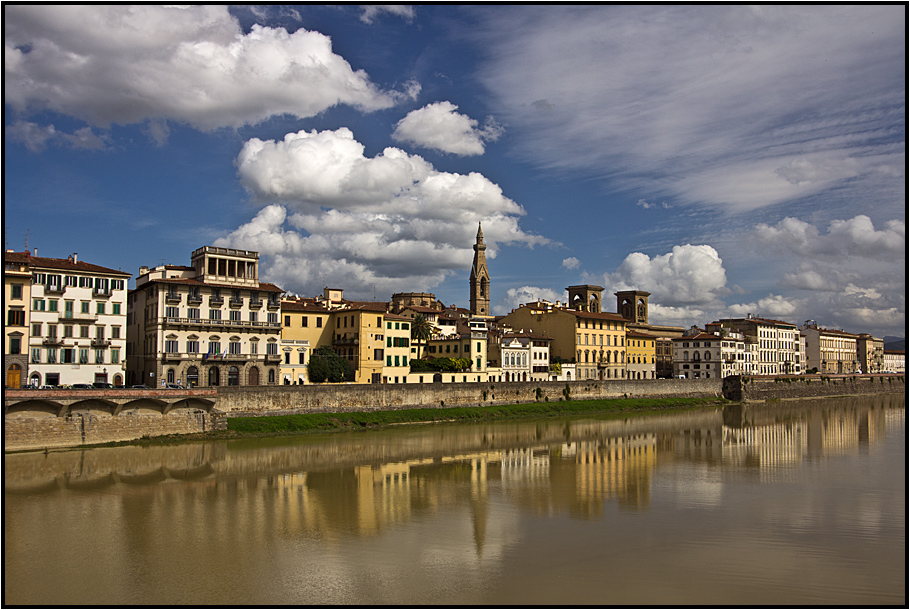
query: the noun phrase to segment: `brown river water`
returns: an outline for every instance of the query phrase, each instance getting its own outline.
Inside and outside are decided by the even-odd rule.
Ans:
[[[621,418],[579,417],[479,424],[411,425],[376,431],[142,447],[138,446],[4,455],[4,603],[35,605],[326,605],[658,605],[851,605],[906,604],[906,431],[904,394],[773,403]]]

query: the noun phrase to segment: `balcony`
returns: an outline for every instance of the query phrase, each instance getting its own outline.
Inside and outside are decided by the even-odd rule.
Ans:
[[[165,297],[166,304],[180,304],[182,300],[182,296],[178,293],[167,293]]]
[[[231,297],[228,305],[232,308],[241,308],[244,302],[242,297]]]
[[[229,327],[268,329],[280,329],[280,322],[269,322],[255,321],[257,322],[234,320],[215,320],[203,318],[188,318],[166,317],[161,319],[161,324],[169,326],[185,326],[201,328],[208,327],[224,328]]]
[[[281,301],[269,299],[267,303],[267,309],[272,310],[276,310],[280,308],[280,302]]]
[[[102,299],[110,298],[112,294],[112,290],[109,288],[94,288],[92,291],[92,297],[95,298],[104,298]]]
[[[219,307],[223,305],[224,301],[223,297],[219,297],[211,296],[209,299],[209,306],[212,307]]]
[[[95,338],[91,340],[91,347],[96,348],[105,348],[111,346],[111,341],[107,339],[101,338]]]
[[[333,338],[333,345],[343,346],[358,345],[359,343],[359,338],[355,337],[342,336]]]
[[[56,284],[51,285],[49,284],[44,286],[44,290],[45,294],[63,294],[65,291],[65,286]]]
[[[42,340],[42,345],[47,346],[58,346],[63,345],[63,339],[56,337],[48,337]]]
[[[267,354],[266,357],[266,362],[269,363],[280,363],[281,361],[281,355],[279,354]]]
[[[198,305],[202,303],[203,299],[200,294],[189,294],[187,297],[187,305]]]
[[[251,298],[249,304],[250,309],[257,309],[261,308],[262,304],[262,300],[257,298]]]

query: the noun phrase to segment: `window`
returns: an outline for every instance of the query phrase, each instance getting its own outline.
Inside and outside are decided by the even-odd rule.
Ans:
[[[21,300],[23,291],[22,292],[23,284],[11,284],[11,299]]]
[[[121,330],[119,326],[112,326],[111,329],[111,338],[114,339],[119,339],[120,337],[120,332]]]
[[[45,309],[45,301],[42,299],[33,299],[33,304],[32,309],[35,311],[44,311]]]
[[[89,327],[84,325],[80,327],[80,338],[88,338],[89,336]]]
[[[58,301],[56,300],[49,300],[48,303],[48,311],[53,312],[57,312],[58,310]]]
[[[37,337],[42,335],[42,324],[40,323],[35,323],[33,324],[32,325],[32,335]]]
[[[190,354],[194,354],[199,352],[199,340],[186,340],[186,352]]]
[[[217,309],[210,309],[209,312],[209,319],[212,320],[221,320],[221,310]]]
[[[100,302],[96,304],[96,313],[99,314],[105,314],[105,303],[101,302]]]
[[[61,363],[65,363],[72,364],[74,363],[75,354],[75,350],[70,348],[65,348],[61,350]]]
[[[268,323],[271,324],[278,324],[279,320],[278,319],[278,314],[276,313],[268,313]]]
[[[303,351],[299,351],[298,354],[298,364],[302,365],[305,364],[305,354]]]
[[[301,316],[301,327],[302,327],[306,328],[308,325],[308,317],[306,316]]]
[[[249,313],[249,321],[255,324],[258,320],[258,312],[252,311],[250,312]]]
[[[73,336],[73,327],[70,325],[65,325],[64,328],[64,335],[62,335],[66,338],[72,338]]]
[[[290,364],[290,356],[291,356],[290,352],[285,352],[284,357],[284,364]]]
[[[390,355],[388,356],[386,356],[386,366],[392,367],[392,356]]]
[[[259,354],[258,353],[258,340],[251,340],[250,343],[250,354],[255,355]]]
[[[31,350],[30,363],[35,364],[40,363],[40,352],[41,352],[40,348],[32,348]]]
[[[47,351],[47,363],[52,364],[57,364],[57,348],[49,348]]]
[[[231,341],[229,344],[229,353],[233,355],[237,355],[241,354],[241,343],[238,341]]]
[[[234,310],[230,311],[230,320],[233,322],[240,322],[241,320],[241,311],[237,310]]]
[[[81,348],[79,351],[79,364],[87,364],[89,360],[88,352],[88,348]]]
[[[178,347],[178,340],[165,340],[165,353],[178,353],[179,348]]]
[[[9,342],[9,354],[21,354],[21,339],[18,337],[10,337]]]
[[[166,317],[171,318],[179,318],[179,307],[167,306],[166,309]]]
[[[321,328],[322,326],[322,318],[317,316],[316,319],[316,326],[317,328]]]
[[[270,355],[277,355],[278,353],[278,347],[277,343],[273,342],[269,342],[267,345],[267,354]]]
[[[285,317],[284,326],[286,327],[290,327],[291,325],[291,316],[287,315]]]
[[[239,368],[235,366],[231,366],[229,370],[228,375],[228,386],[235,386],[239,385]]]
[[[81,313],[88,314],[90,313],[90,306],[89,302],[85,301],[84,301],[80,303],[80,309]]]
[[[216,356],[220,354],[221,350],[219,341],[209,341],[209,348],[208,352],[209,356]]]
[[[188,311],[188,318],[191,319],[199,319],[200,317],[200,309],[196,308],[189,308]]]
[[[7,324],[10,326],[25,326],[25,314],[24,310],[14,310],[10,309],[8,313],[8,320]]]

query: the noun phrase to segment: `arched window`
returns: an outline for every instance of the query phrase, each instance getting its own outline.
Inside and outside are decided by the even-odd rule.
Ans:
[[[208,378],[208,386],[218,386],[220,375],[218,366],[214,366],[209,369]]]
[[[696,351],[693,354],[693,360],[696,361],[700,361],[700,353]]]
[[[705,351],[704,356],[704,360],[710,360],[711,358],[710,353],[709,351]]]
[[[167,369],[166,378],[167,383],[171,384],[175,383],[175,370],[172,368]]]
[[[268,379],[268,383],[270,384],[274,384],[275,382],[275,370],[273,369],[269,369]]]
[[[187,387],[194,387],[198,386],[199,382],[198,375],[198,370],[196,366],[192,366],[187,369],[186,377],[187,383]]]
[[[228,386],[235,386],[239,385],[239,369],[235,366],[230,366],[228,374]]]

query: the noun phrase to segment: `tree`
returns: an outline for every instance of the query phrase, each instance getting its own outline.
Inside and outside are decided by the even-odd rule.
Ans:
[[[314,351],[307,367],[309,380],[313,383],[337,383],[345,381],[354,381],[354,370],[350,363],[339,355],[330,346],[321,346]]]
[[[422,341],[425,347],[434,329],[433,325],[429,321],[423,314],[417,314],[413,319],[411,326],[411,338],[418,344],[418,358],[421,357],[419,352],[420,344]]]

